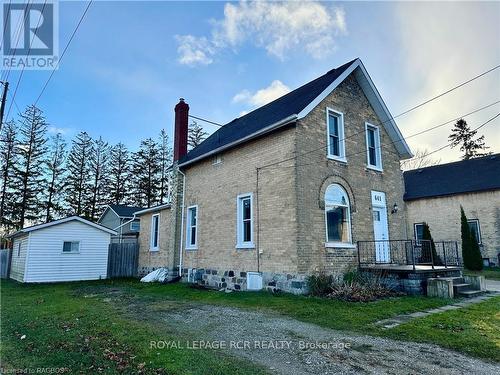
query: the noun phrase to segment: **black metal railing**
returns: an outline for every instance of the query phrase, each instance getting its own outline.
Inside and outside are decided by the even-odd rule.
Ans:
[[[381,240],[377,241],[357,241],[358,261],[360,267],[374,265],[386,264],[389,265],[411,265],[415,271],[416,266],[421,265],[431,266],[432,270],[436,267],[461,267],[461,259],[459,254],[457,241],[438,241],[434,242],[434,251],[430,240]]]

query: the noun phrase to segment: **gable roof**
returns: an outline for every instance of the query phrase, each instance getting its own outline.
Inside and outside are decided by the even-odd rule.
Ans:
[[[494,190],[500,189],[500,153],[488,156],[433,166],[404,172],[405,193],[404,198],[406,201],[425,198],[454,195],[464,193]]]
[[[353,72],[374,110],[386,129],[401,157],[408,158],[412,156],[411,152],[386,106],[363,65],[360,59],[355,59],[330,71],[310,82],[267,104],[241,117],[235,119],[222,127],[214,133],[180,160],[179,166],[186,166],[194,162],[262,135],[303,118]]]
[[[115,212],[116,215],[121,218],[132,218],[135,212],[144,209],[143,207],[132,206],[122,205],[108,205],[107,208],[108,208]]]
[[[90,221],[85,219],[78,216],[71,216],[65,218],[46,223],[32,226],[24,228],[12,234],[10,237],[15,237],[22,234],[41,229],[53,226],[72,221],[77,221],[108,233],[116,236],[117,232],[108,228]]]

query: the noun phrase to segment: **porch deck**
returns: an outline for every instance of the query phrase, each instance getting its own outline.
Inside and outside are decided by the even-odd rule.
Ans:
[[[407,272],[416,273],[426,273],[436,271],[460,271],[462,267],[454,266],[437,266],[416,264],[415,268],[411,265],[389,264],[385,263],[383,264],[377,264],[371,265],[365,264],[360,266],[360,269],[365,270],[376,270],[392,272],[397,273],[409,273]]]

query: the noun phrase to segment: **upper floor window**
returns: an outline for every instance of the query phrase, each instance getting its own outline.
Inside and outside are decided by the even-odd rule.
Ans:
[[[325,200],[326,239],[328,244],[351,244],[351,239],[350,205],[348,196],[345,190],[338,184],[331,184],[326,190],[324,198]]]
[[[378,127],[367,123],[366,125],[366,136],[367,158],[367,163],[369,168],[381,170],[382,169],[381,150],[380,135],[380,131]]]
[[[152,214],[151,224],[151,228],[150,247],[150,251],[158,251],[159,249],[159,223],[160,215],[158,214],[154,214],[153,216]]]
[[[187,208],[187,218],[186,249],[197,249],[197,214],[198,206],[192,206]]]
[[[252,204],[253,198],[251,193],[247,194],[241,195],[237,197],[237,248],[254,248],[253,237],[253,213]]]
[[[327,108],[327,133],[328,137],[327,141],[328,149],[328,157],[334,159],[338,160],[345,161],[345,153],[344,130],[344,125],[343,114],[334,110]]]
[[[478,244],[480,244],[482,243],[481,239],[481,235],[479,221],[478,219],[472,219],[467,221],[470,229]]]

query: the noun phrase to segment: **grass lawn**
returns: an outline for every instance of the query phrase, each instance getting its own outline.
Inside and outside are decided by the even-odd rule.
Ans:
[[[132,320],[123,316],[112,309],[110,305],[95,298],[86,298],[73,292],[83,283],[32,285],[19,284],[9,281],[1,281],[1,332],[0,355],[2,359],[1,367],[9,369],[40,368],[51,368],[66,369],[72,373],[116,373],[187,374],[254,374],[265,373],[262,369],[246,362],[224,355],[220,351],[198,350],[150,350],[150,340],[187,340],[192,338],[175,336],[168,332],[162,332],[148,322]]]
[[[190,288],[187,284],[145,284],[129,280],[44,285],[25,285],[2,281],[1,300],[2,305],[1,318],[2,337],[0,351],[2,366],[11,368],[38,367],[65,367],[77,372],[93,372],[97,369],[110,373],[122,368],[129,373],[141,369],[146,373],[158,373],[160,368],[166,368],[166,373],[181,374],[242,374],[263,372],[261,368],[216,351],[164,350],[150,350],[150,340],[160,338],[164,340],[183,340],[194,339],[175,331],[162,330],[145,316],[131,315],[129,305],[139,306],[170,302],[181,310],[183,305],[213,304],[278,313],[329,328],[414,341],[431,342],[479,357],[500,361],[500,297],[464,309],[434,315],[413,321],[390,330],[383,330],[371,323],[393,316],[437,307],[447,304],[449,300],[409,296],[364,303],[354,303],[285,294],[275,295],[263,292],[225,293]],[[120,293],[120,303],[107,303],[104,299],[112,299],[115,293]]]
[[[499,280],[500,282],[500,267],[486,267],[481,271],[473,271],[465,270],[464,268],[464,274],[469,275],[481,275],[485,277],[486,279]]]

